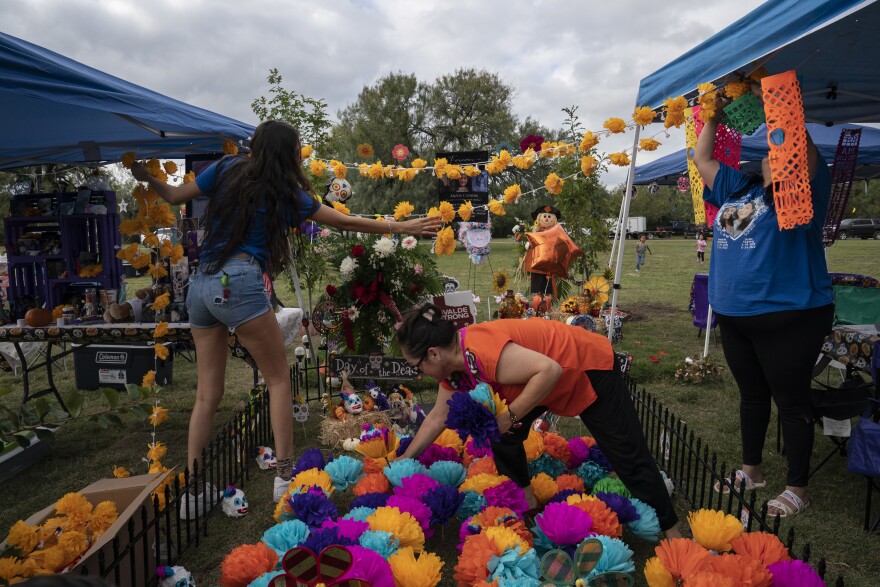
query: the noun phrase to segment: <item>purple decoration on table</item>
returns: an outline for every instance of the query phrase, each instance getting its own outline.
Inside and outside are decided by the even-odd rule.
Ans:
[[[582,493],[575,489],[567,489],[557,493],[548,500],[548,503],[566,503],[568,497],[572,495],[579,495]]]
[[[491,442],[498,441],[500,437],[496,418],[486,407],[475,400],[468,393],[454,393],[448,402],[449,410],[445,424],[447,428],[454,429],[463,437],[471,436],[476,447],[489,447]]]
[[[309,469],[316,468],[322,471],[326,465],[326,463],[323,455],[319,448],[308,448],[298,460],[293,470],[293,476]]]
[[[483,494],[486,499],[489,506],[505,507],[511,509],[520,517],[529,509],[528,503],[525,496],[524,490],[511,480],[507,480],[496,486],[485,490]]]
[[[374,509],[385,506],[386,503],[390,495],[385,493],[366,493],[355,498],[350,505],[350,511],[358,507],[366,507]]]
[[[431,443],[417,459],[421,463],[426,467],[429,467],[437,461],[449,461],[460,462],[461,460],[457,450],[452,447],[442,446]]]
[[[592,527],[592,519],[588,513],[574,506],[560,503],[550,503],[545,507],[544,511],[535,518],[536,524],[553,543],[560,546],[576,545],[586,537]]]
[[[444,525],[455,515],[465,498],[464,494],[453,487],[446,485],[440,485],[432,489],[424,496],[424,503],[430,508],[431,514],[431,525],[437,524]]]
[[[470,455],[475,458],[481,458],[487,456],[493,457],[492,452],[490,447],[478,447],[474,444],[473,440],[468,440],[465,445],[465,451]]]
[[[301,520],[311,528],[320,527],[326,519],[338,517],[338,511],[335,505],[322,493],[318,494],[310,492],[295,495],[290,498],[290,504],[293,511],[297,518]]]
[[[612,493],[602,492],[598,492],[595,496],[605,503],[609,508],[617,514],[619,522],[623,524],[629,523],[639,519],[640,515],[635,507],[627,497]]]
[[[305,221],[300,224],[299,229],[301,233],[311,240],[317,236],[321,231],[321,226],[314,222],[309,221]]]
[[[368,583],[373,587],[396,587],[389,563],[379,554],[369,549],[356,545],[347,547],[353,556],[351,568],[337,581],[341,582],[347,579],[359,579]]]
[[[582,437],[574,437],[567,442],[571,453],[571,461],[569,464],[570,468],[574,469],[578,467],[589,458],[589,454],[590,448]]]
[[[321,528],[313,530],[307,539],[300,546],[308,548],[314,552],[319,553],[328,546],[333,545],[350,546],[357,543],[339,534],[339,530],[336,526],[332,528]]]
[[[425,534],[426,538],[432,536],[433,532],[430,527],[431,523],[431,509],[417,498],[395,495],[390,497],[386,505],[388,507],[392,507],[396,508],[402,512],[406,512],[412,515],[420,525]]]
[[[809,564],[799,560],[792,560],[790,561],[780,561],[767,566],[767,570],[773,575],[773,587],[824,587],[825,583],[816,572]]]
[[[393,489],[393,494],[396,495],[420,499],[428,491],[439,485],[439,482],[424,474],[419,473],[405,478],[401,480],[401,485]]]
[[[357,542],[360,537],[365,531],[369,529],[369,525],[367,522],[354,519],[347,519],[341,518],[337,520],[327,519],[322,525],[322,529],[333,528],[337,528],[339,535]]]
[[[589,459],[603,467],[607,471],[612,471],[613,469],[611,465],[607,459],[604,454],[598,446],[594,446],[590,448],[589,455],[590,453]]]
[[[413,438],[412,436],[405,436],[399,440],[399,445],[397,449],[396,453],[398,457],[402,455],[406,450],[412,442]]]

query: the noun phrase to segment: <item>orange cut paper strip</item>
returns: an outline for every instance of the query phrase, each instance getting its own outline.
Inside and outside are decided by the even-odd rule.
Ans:
[[[761,80],[766,120],[771,176],[774,187],[774,199],[779,228],[783,230],[810,223],[813,213],[807,154],[807,137],[804,122],[803,103],[799,84],[794,70],[766,77]]]

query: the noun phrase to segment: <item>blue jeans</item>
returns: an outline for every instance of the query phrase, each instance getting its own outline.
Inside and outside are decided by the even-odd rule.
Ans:
[[[228,259],[220,271],[214,274],[206,274],[198,269],[190,279],[187,306],[191,327],[196,328],[208,328],[223,324],[231,330],[271,310],[270,300],[263,283],[262,270],[258,262],[253,257]],[[224,286],[221,281],[224,274],[228,275],[228,285]]]
[[[645,263],[645,255],[643,254],[636,254],[636,271],[639,271],[640,267],[644,265]]]

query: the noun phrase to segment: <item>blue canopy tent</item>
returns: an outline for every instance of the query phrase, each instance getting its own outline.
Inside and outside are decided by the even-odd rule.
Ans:
[[[0,136],[0,169],[51,163],[102,163],[118,161],[123,153],[133,150],[140,157],[182,158],[185,154],[219,152],[227,139],[237,142],[244,140],[253,133],[253,126],[176,100],[115,77],[23,40],[0,32]]]
[[[806,121],[827,124],[839,122],[880,122],[880,20],[880,3],[876,0],[770,0],[665,66],[641,80],[636,105],[658,109],[666,98],[682,95],[692,100],[697,94],[697,85],[706,81],[719,85],[742,78],[764,66],[771,75],[796,69],[801,88]],[[636,166],[639,130],[636,126],[629,176],[621,211],[619,239],[624,239]],[[618,247],[612,301],[612,313],[616,308],[624,251]]]
[[[862,132],[859,146],[858,163],[855,172],[855,179],[875,179],[880,177],[880,129],[852,124],[828,126],[812,123],[807,123],[808,132],[825,160],[833,163],[841,131],[845,128],[860,128]],[[671,185],[676,183],[677,179],[687,172],[686,149],[681,150],[636,168],[633,184],[638,185],[646,185],[654,182],[661,185]],[[746,171],[759,171],[761,159],[767,155],[768,149],[766,134],[766,127],[762,125],[752,136],[743,136],[741,156],[742,169]]]

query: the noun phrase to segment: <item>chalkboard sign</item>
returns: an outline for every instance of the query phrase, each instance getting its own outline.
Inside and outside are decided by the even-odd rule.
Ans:
[[[357,378],[366,379],[414,379],[422,373],[408,363],[401,357],[391,357],[379,355],[341,355],[331,354],[328,358],[328,369],[332,375],[337,375],[342,372],[347,372],[349,379]]]

